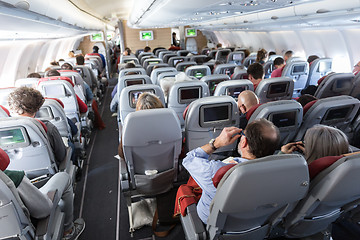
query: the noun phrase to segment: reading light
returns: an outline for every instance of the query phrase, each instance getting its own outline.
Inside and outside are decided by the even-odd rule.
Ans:
[[[30,4],[26,1],[20,1],[16,3],[13,5],[17,8],[19,8],[25,10],[29,10],[30,6]]]

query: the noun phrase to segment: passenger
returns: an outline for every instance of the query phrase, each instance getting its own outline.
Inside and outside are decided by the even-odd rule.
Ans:
[[[247,70],[248,78],[253,84],[254,86],[254,91],[255,91],[259,83],[263,80],[264,76],[264,71],[263,66],[259,63],[254,63],[250,65]]]
[[[251,109],[255,106],[259,104],[259,100],[255,93],[254,92],[249,90],[244,90],[246,91],[241,92],[238,97],[238,103],[237,101],[238,107],[241,113],[240,118],[240,128],[245,129],[246,126],[248,122],[247,116],[246,115],[249,111]]]
[[[360,61],[355,65],[354,66],[354,67],[352,71],[353,74],[356,75],[360,72]]]
[[[219,43],[216,45],[216,49],[222,49],[222,45],[223,44]]]
[[[50,215],[53,205],[52,201],[48,198],[47,194],[50,192],[56,192],[61,196],[62,204],[62,210],[65,215],[63,240],[76,240],[85,228],[85,222],[82,218],[76,219],[73,223],[73,190],[70,176],[65,172],[61,172],[57,173],[50,178],[44,186],[39,189],[35,187],[25,175],[24,171],[20,171],[6,170],[6,169],[10,163],[10,159],[4,150],[0,149],[0,170],[4,172],[13,182],[22,201],[29,212],[31,217],[37,219],[45,218]]]
[[[317,98],[312,95],[308,94],[303,94],[305,95],[300,96],[297,100],[302,106],[303,107],[308,103],[312,101],[317,100]]]
[[[59,64],[56,60],[52,60],[54,61],[50,62],[50,65],[53,66],[59,66]]]
[[[144,52],[151,52],[151,48],[148,46],[147,45],[144,49]]]
[[[75,53],[72,49],[71,52],[70,50],[68,54],[69,58],[74,58],[75,57]]]
[[[287,60],[291,58],[293,54],[293,51],[289,50],[287,51],[286,51],[284,55],[284,60],[286,64]]]
[[[258,51],[257,54],[256,61],[254,62],[261,63],[259,64],[264,65],[267,59],[267,51],[264,49],[262,49]]]
[[[76,65],[85,65],[85,59],[83,55],[77,55],[76,58]]]
[[[78,104],[80,113],[86,113],[88,109],[86,104],[76,95],[76,97]],[[45,72],[45,77],[47,77],[60,76],[60,72],[56,71],[58,70],[50,69],[49,71]]]
[[[244,49],[246,50],[243,50],[244,54],[244,58],[242,60],[241,64],[243,65],[244,62],[246,58],[250,55],[250,51],[248,49]]]
[[[273,63],[275,68],[275,69],[271,74],[271,78],[280,77],[282,76],[282,73],[285,66],[285,62],[283,58],[279,57],[275,59]]]
[[[289,143],[281,147],[281,153],[289,154],[299,150],[305,154],[305,158],[309,166],[310,179],[312,179],[319,173],[323,170],[330,166],[334,162],[323,162],[324,160],[320,158],[330,156],[338,156],[349,152],[349,145],[347,137],[341,130],[329,126],[321,125],[316,125],[306,131],[304,138],[304,142],[299,142]]]
[[[309,63],[309,67],[313,62],[313,61],[319,58],[317,55],[310,55],[307,60],[307,62]]]
[[[73,70],[73,66],[69,63],[65,62],[61,67],[62,70]]]
[[[138,98],[137,102],[136,103],[136,109],[135,111],[141,110],[152,109],[160,108],[164,108],[164,106],[160,99],[154,94],[149,92],[143,92]],[[118,154],[123,160],[124,158],[123,147],[122,142],[122,136],[118,147]]]
[[[41,78],[41,75],[38,73],[31,73],[27,75],[27,78]]]
[[[178,41],[176,37],[176,33],[174,31],[172,34],[172,41],[171,45],[175,47],[179,47]]]
[[[229,145],[240,139],[237,149],[241,156],[241,158],[234,158],[233,163],[239,163],[254,159],[272,155],[277,148],[280,140],[279,130],[269,121],[265,119],[259,119],[249,123],[245,130],[234,127],[228,127],[224,128],[219,136],[208,144],[190,151],[183,160],[183,165],[202,190],[202,194],[197,206],[197,213],[201,220],[206,224],[208,218],[210,205],[212,200],[216,193],[216,189],[213,184],[212,179],[217,171],[222,167],[228,164],[221,161],[209,160],[209,155],[213,153],[216,149]]]
[[[127,47],[127,49],[126,47],[123,53],[124,56],[130,56],[131,54],[131,49]]]
[[[309,85],[309,86],[301,90],[301,95],[309,94],[310,95],[314,96],[317,90],[318,86],[313,85]]]
[[[222,62],[217,60],[216,62],[215,60],[214,66],[212,71],[212,75],[214,71],[218,65],[222,64]],[[185,71],[185,70],[184,69],[184,71]]]
[[[94,46],[93,49],[93,53],[95,53],[99,54],[99,55],[101,59],[103,64],[103,68],[105,68],[106,64],[106,61],[104,55],[98,52],[99,51],[99,47],[98,46]]]
[[[9,94],[8,99],[9,110],[14,114],[20,116],[35,118],[37,112],[43,104],[45,100],[39,91],[32,88],[24,87],[19,87]],[[56,163],[58,167],[64,161],[66,154],[66,148],[63,141],[61,136],[57,128],[53,124],[48,121],[43,121],[47,128],[47,136],[54,154]]]
[[[276,55],[276,52],[272,51],[271,50],[268,54],[269,57],[273,55]]]

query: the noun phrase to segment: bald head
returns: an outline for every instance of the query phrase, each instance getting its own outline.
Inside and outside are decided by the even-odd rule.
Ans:
[[[241,92],[238,97],[238,107],[242,113],[245,113],[254,106],[258,104],[259,104],[259,100],[255,93],[253,91],[247,90],[242,92]]]

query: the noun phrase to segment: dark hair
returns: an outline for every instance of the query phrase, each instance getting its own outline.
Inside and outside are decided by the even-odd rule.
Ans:
[[[61,74],[56,70],[54,69],[52,69],[50,70],[45,73],[45,77],[60,76]]]
[[[250,51],[248,49],[244,49],[246,50],[243,50],[245,56],[243,57],[245,58],[249,56],[250,55]]]
[[[77,65],[84,65],[85,61],[85,59],[83,55],[77,55],[76,57],[76,61]]]
[[[220,44],[219,42],[216,46],[217,48],[221,48],[222,46],[221,42]]]
[[[318,55],[310,55],[307,60],[307,61],[309,64],[320,57],[316,56]]]
[[[272,51],[271,50],[268,54],[268,56],[275,55],[276,55],[276,52]]]
[[[98,54],[99,48],[98,46],[94,46],[93,49],[93,50],[96,54],[97,52]]]
[[[314,96],[316,92],[318,87],[314,85],[309,85],[309,86],[301,90],[301,95],[303,95],[307,94],[312,95]]]
[[[279,57],[275,58],[275,59],[273,63],[274,67],[276,65],[280,65],[284,64],[284,59],[280,57]]]
[[[45,100],[41,93],[39,91],[32,88],[26,87],[18,87],[20,88],[16,88],[13,92],[9,94],[8,99],[9,108],[13,111],[21,115],[25,113],[30,114],[35,114],[40,108],[44,102]]]
[[[129,48],[125,48],[125,50],[129,56],[131,53],[131,49]]]
[[[309,94],[305,94],[301,96],[296,100],[302,105],[303,108],[307,103],[308,103],[314,100],[317,100],[317,98]]]
[[[62,70],[73,70],[73,66],[72,65],[68,63],[64,63],[61,67]]]
[[[254,63],[252,64],[248,67],[247,72],[248,75],[252,75],[253,78],[258,79],[262,79],[264,75],[264,71],[263,66],[259,63]]]
[[[55,60],[51,62],[50,61],[50,65],[55,66],[59,66],[59,63]]]
[[[127,63],[126,63],[124,67],[125,69],[130,68],[135,68],[136,67],[134,63],[130,62],[129,62]]]
[[[27,75],[27,78],[41,78],[41,75],[38,73],[31,73]]]
[[[250,153],[257,158],[268,156],[274,154],[275,150],[278,149],[280,141],[280,134],[278,128],[271,122],[263,118],[255,120],[248,124],[245,130],[245,133],[249,148]]]
[[[257,53],[256,62],[260,62],[265,60],[267,56],[267,51],[264,49],[260,49]]]
[[[151,50],[152,49],[148,46],[147,45],[144,49],[144,52],[150,52]]]

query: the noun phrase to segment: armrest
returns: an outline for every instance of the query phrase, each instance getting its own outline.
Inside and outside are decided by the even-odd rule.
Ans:
[[[66,150],[66,154],[64,158],[59,167],[59,171],[65,171],[69,165],[69,164],[71,161],[72,150],[71,147],[67,147]]]
[[[193,205],[188,206],[186,212],[187,210],[187,212],[186,216],[180,216],[181,221],[186,238],[186,239],[191,240],[195,240],[206,239],[207,237],[205,227],[203,223],[199,217],[197,213],[196,206],[196,204],[191,204]]]
[[[129,174],[127,169],[127,165],[124,159],[122,158],[119,159],[120,169],[120,180],[121,188],[122,192],[125,192],[130,190],[130,181]]]
[[[51,232],[51,228],[50,230],[49,227],[54,220],[55,213],[58,206],[58,202],[60,201],[61,196],[59,195],[57,189],[56,191],[48,192],[47,195],[52,202],[53,202],[53,206],[51,212],[49,216],[45,218],[38,221],[36,227],[36,231],[35,235],[38,236],[42,236],[48,233],[49,229]]]

